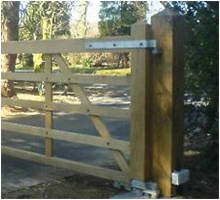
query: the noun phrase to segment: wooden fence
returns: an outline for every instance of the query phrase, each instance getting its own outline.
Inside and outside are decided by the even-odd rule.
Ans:
[[[1,73],[2,79],[25,81],[45,81],[45,102],[32,101],[6,98],[2,98],[2,105],[20,106],[30,108],[40,109],[45,111],[45,128],[25,125],[2,121],[2,129],[45,138],[45,155],[16,149],[11,147],[2,146],[2,153],[20,158],[65,168],[92,175],[109,179],[129,183],[134,179],[142,181],[154,181],[158,183],[164,197],[169,197],[176,192],[171,183],[171,174],[173,170],[177,170],[182,167],[183,143],[183,63],[183,38],[182,34],[183,28],[182,17],[172,12],[166,10],[152,17],[152,25],[147,25],[143,22],[134,24],[131,28],[131,35],[127,36],[106,38],[92,39],[49,40],[43,41],[15,41],[2,43],[2,53],[7,54],[30,53],[41,53],[45,54],[45,69],[44,73],[15,73],[9,72]],[[132,73],[131,77],[127,76],[119,77],[72,74],[61,54],[69,52],[93,52],[96,51],[108,51],[112,52],[125,51],[132,51]],[[120,170],[114,170],[59,158],[53,157],[53,139],[62,140],[70,142],[74,142],[106,148],[112,152]],[[92,105],[85,93],[81,83],[86,84],[100,83],[101,84],[122,85],[131,87],[131,105],[129,110]],[[99,133],[101,137],[63,131],[53,129],[53,111],[73,112],[88,115],[91,119]],[[123,48],[117,49],[89,49],[85,47],[88,42],[126,41],[143,40],[155,39],[162,50],[162,55],[152,55],[152,49],[143,48],[139,49],[136,48],[132,49]],[[130,142],[120,140],[112,138],[110,133],[100,116],[131,119],[131,137]],[[71,105],[53,102],[52,83],[57,82],[70,84],[74,92],[81,101],[81,105]],[[52,73],[52,57],[60,67],[61,73]],[[128,162],[125,158],[123,152],[130,152],[130,158]]]

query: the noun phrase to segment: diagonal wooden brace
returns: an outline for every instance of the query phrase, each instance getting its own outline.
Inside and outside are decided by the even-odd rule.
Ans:
[[[89,115],[90,118],[101,136],[104,138],[110,139],[111,137],[111,135],[108,129],[102,120],[99,116],[91,115]],[[80,85],[76,84],[74,84],[71,86],[76,95],[78,96],[82,104],[83,104],[88,110],[91,104],[91,103]],[[121,170],[127,172],[129,171],[129,167],[128,164],[121,151],[111,149],[111,153],[112,152],[115,159]],[[57,63],[60,67],[62,73],[70,74],[70,71],[68,67],[68,66],[62,56],[58,54],[57,53],[54,57]]]

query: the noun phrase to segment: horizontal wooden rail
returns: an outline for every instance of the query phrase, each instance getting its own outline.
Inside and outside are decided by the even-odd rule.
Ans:
[[[35,109],[44,110],[45,108],[45,103],[42,101],[35,101],[27,100],[15,99],[4,97],[2,97],[1,100],[2,106],[5,105],[13,106],[17,106],[25,108],[31,108]]]
[[[96,136],[91,136],[87,134],[57,130],[51,129],[47,129],[42,127],[38,127],[9,122],[2,121],[1,124],[2,130],[12,131],[14,132],[21,133],[29,135],[44,137],[56,139],[65,141],[72,142],[89,145],[113,149],[129,152],[129,142],[121,140],[109,138],[109,139]]]
[[[64,168],[75,171],[77,172],[95,176],[105,178],[111,180],[115,180],[124,182],[129,183],[130,181],[130,177],[129,179],[128,174],[117,170],[109,169],[97,166],[86,164],[80,162],[72,161],[55,157],[50,157],[37,153],[20,150],[11,147],[3,146],[1,148],[2,153],[10,156],[35,162],[41,163],[47,165],[52,165],[58,167]]]
[[[46,74],[44,73],[34,73],[26,72],[22,73],[6,72],[1,72],[1,79],[4,79],[18,81],[26,81],[41,82],[46,80]]]
[[[88,39],[73,39],[51,40],[46,40],[24,41],[12,41],[4,43],[3,41],[1,44],[1,53],[4,54],[8,54],[29,53],[37,53],[50,54],[59,53],[78,52],[94,52],[105,51],[114,52],[127,51],[131,51],[131,49],[115,49],[107,50],[99,49],[101,50],[93,49],[87,49],[85,45],[89,42],[101,42],[127,40],[133,40],[132,37],[128,36],[120,36],[118,37],[108,37],[104,38]]]
[[[2,97],[2,105],[17,106],[25,108],[30,108],[42,110],[50,110],[63,112],[67,112],[83,114],[88,115],[95,115],[109,117],[118,118],[129,119],[130,117],[130,111],[127,109],[118,108],[114,107],[107,107],[101,106],[91,105],[87,108],[80,104],[73,104],[57,103],[53,103],[50,105],[45,104],[45,102],[16,99],[6,98],[7,97]]]
[[[68,75],[61,73],[45,74],[47,73],[18,73],[6,72],[2,72],[1,74],[1,78],[4,79],[19,81],[27,81],[40,82],[44,81],[49,82],[54,82],[70,84],[78,83],[81,84],[102,84],[119,85],[123,85],[125,86],[130,85],[131,80],[131,76],[112,76],[92,75],[87,75],[73,74],[69,73]]]

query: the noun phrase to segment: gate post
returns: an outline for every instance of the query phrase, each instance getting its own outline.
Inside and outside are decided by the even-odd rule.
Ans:
[[[152,109],[153,107],[152,118],[153,153],[152,162],[152,172],[153,180],[158,183],[162,194],[165,197],[169,197],[176,192],[172,186],[171,179],[171,175],[173,171],[182,168],[183,150],[183,144],[184,118],[183,114],[184,96],[184,38],[183,34],[185,30],[184,29],[183,17],[176,13],[168,9],[163,11],[152,17],[152,26],[153,38],[157,40],[157,44],[162,48],[162,56],[154,56],[152,64],[153,74],[153,90]]]
[[[133,180],[137,180],[142,181],[150,180],[152,176],[151,172],[152,164],[152,150],[151,143],[152,145],[151,122],[151,91],[151,76],[152,72],[151,63],[151,57],[152,57],[150,49],[138,49],[132,52],[131,67],[132,74],[131,93],[131,135],[130,139],[131,147],[130,170],[130,175]],[[146,22],[139,22],[131,26],[131,36],[136,40],[140,40],[151,39],[151,26],[146,24]]]
[[[183,147],[184,117],[183,113],[184,99],[184,45],[184,26],[183,17],[172,11],[167,9],[152,17],[152,25],[147,25],[143,22],[134,24],[131,29],[131,36],[135,39],[155,39],[162,51],[162,55],[153,55],[150,49],[139,49],[132,52],[132,63],[131,108],[131,147],[130,174],[131,178],[142,182],[153,181],[157,183],[164,197],[170,197],[175,193],[175,189],[172,185],[171,175],[174,170],[178,170],[182,168],[183,152]]]

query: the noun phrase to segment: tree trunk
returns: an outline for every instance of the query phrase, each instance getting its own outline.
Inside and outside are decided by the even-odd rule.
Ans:
[[[42,17],[41,22],[42,26],[41,24],[42,32],[42,40],[47,40],[52,39],[53,24],[52,21],[53,17],[49,18],[45,16],[46,17]],[[43,68],[44,64],[43,66],[44,61],[43,54],[41,53],[36,53],[38,54],[33,54],[34,71],[37,72],[43,71],[44,70]],[[37,40],[37,36],[38,35],[34,34],[34,40]]]
[[[77,37],[78,37],[82,38],[86,36],[87,32],[87,28],[86,19],[87,13],[89,2],[87,1],[80,1],[79,16],[80,14],[79,19],[77,23]]]
[[[18,40],[18,32],[19,12],[19,8],[20,2],[18,1],[10,1],[8,2],[2,2],[2,38],[1,38],[3,42]],[[14,72],[16,62],[17,54],[7,54],[2,55],[2,72]],[[16,94],[15,93],[13,87],[13,82],[11,81],[5,80],[0,83],[2,83],[1,88],[2,96],[9,97],[10,97]]]

